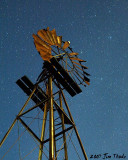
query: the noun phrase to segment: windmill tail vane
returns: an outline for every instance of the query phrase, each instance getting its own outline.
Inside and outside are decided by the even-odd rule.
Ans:
[[[24,127],[26,132],[30,134],[36,142],[38,150],[38,160],[46,159],[53,160],[60,160],[64,159],[67,160],[74,156],[75,159],[81,159],[80,156],[81,156],[86,160],[88,159],[83,145],[77,129],[65,96],[63,92],[67,92],[71,97],[73,97],[82,92],[80,85],[86,86],[90,84],[90,79],[87,77],[91,75],[85,71],[89,68],[84,65],[86,61],[77,57],[80,55],[76,52],[74,52],[70,46],[70,41],[63,41],[62,36],[58,36],[55,29],[51,30],[51,32],[48,26],[47,29],[42,29],[37,32],[37,34],[33,34],[34,42],[36,49],[39,53],[44,62],[43,63],[43,67],[41,72],[37,79],[36,83],[33,83],[26,75],[17,80],[16,83],[23,91],[28,97],[25,103],[21,109],[7,132],[1,142],[0,145],[1,147],[14,126],[17,121]],[[37,109],[41,110],[39,116],[42,117],[41,122],[40,131],[40,135],[29,125],[27,120],[23,119],[29,114],[35,121],[35,113]],[[79,153],[73,143],[72,137],[73,131],[79,146],[77,146],[81,153]],[[35,105],[29,106],[30,102]],[[75,154],[71,154],[74,149]],[[21,160],[24,157],[20,157]]]

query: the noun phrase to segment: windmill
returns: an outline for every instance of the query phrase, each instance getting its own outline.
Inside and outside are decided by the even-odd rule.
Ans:
[[[32,136],[36,140],[39,145],[39,151],[38,160],[44,159],[43,156],[45,156],[50,160],[59,160],[59,153],[63,151],[63,156],[61,159],[67,160],[71,158],[68,155],[68,147],[67,140],[70,136],[72,130],[74,130],[77,138],[85,160],[88,159],[76,127],[72,116],[67,102],[64,94],[64,90],[72,97],[82,92],[80,85],[84,86],[89,85],[90,79],[88,78],[89,74],[86,71],[87,67],[82,63],[87,62],[77,57],[79,54],[73,51],[73,50],[70,46],[70,41],[62,41],[62,36],[57,36],[55,28],[50,31],[49,27],[46,29],[42,29],[37,32],[37,35],[33,34],[34,42],[36,48],[43,60],[44,60],[43,64],[42,71],[38,77],[35,84],[32,83],[26,75],[17,80],[17,85],[27,94],[28,98],[17,116],[9,129],[2,140],[0,146],[1,146],[17,121],[19,121]],[[42,122],[42,127],[40,137],[35,133],[23,119],[22,117],[36,109],[39,108],[42,112],[43,117]],[[36,104],[25,111],[25,109],[28,104],[30,100],[31,100]],[[44,152],[44,148],[45,144],[49,147],[48,156],[46,156]],[[48,126],[48,133],[46,136],[46,126]],[[60,146],[60,142],[62,143]]]

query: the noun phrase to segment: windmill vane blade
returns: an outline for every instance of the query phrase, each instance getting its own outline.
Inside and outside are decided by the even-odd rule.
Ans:
[[[82,71],[88,76],[90,76],[90,74],[86,73],[88,72]]]
[[[84,60],[80,59],[76,57],[69,57],[73,60],[76,60],[82,62],[87,62]]]
[[[85,69],[87,69],[89,68],[85,66],[80,63],[78,63],[74,61],[71,61],[74,63],[81,66]]]
[[[62,36],[57,36],[57,38],[58,46],[61,47],[62,41]]]
[[[80,54],[73,52],[68,54],[70,55],[68,56],[78,55]]]
[[[65,50],[65,49],[69,47],[70,43],[67,41],[66,41],[63,46],[62,48]]]

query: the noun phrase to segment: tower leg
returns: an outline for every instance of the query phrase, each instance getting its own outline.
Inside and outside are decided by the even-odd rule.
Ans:
[[[54,118],[53,105],[53,101],[52,86],[52,77],[49,77],[48,84],[48,94],[50,99],[49,100],[49,135],[50,139],[49,144],[49,160],[54,160]]]
[[[57,160],[57,156],[56,145],[55,136],[54,138],[54,146],[55,156],[55,160]],[[54,136],[55,134],[55,122],[54,124]]]
[[[81,148],[84,156],[85,160],[89,160],[88,159],[85,151],[81,140],[77,130],[76,126],[74,125],[74,129],[79,142]],[[73,123],[75,124],[72,116],[68,105],[66,101],[65,97],[63,93],[63,91],[60,92],[62,92],[62,96],[66,107],[68,111],[70,118],[71,119]]]
[[[44,108],[43,122],[42,127],[41,137],[41,141],[42,143],[43,142],[45,133],[45,129],[47,116],[47,103],[46,101]],[[43,144],[41,143],[40,146],[39,155],[38,160],[42,160]]]
[[[68,160],[67,148],[66,137],[65,133],[63,133],[64,149],[65,155],[65,160]],[[61,117],[62,123],[62,130],[65,130],[64,119],[64,115],[62,113]],[[60,106],[63,111],[62,101],[62,98],[61,91],[59,94]]]
[[[17,118],[15,118],[15,119],[10,127],[4,137],[0,143],[0,147],[1,147],[7,137],[14,126],[17,120]],[[22,113],[29,101],[33,95],[37,87],[37,86],[36,84],[31,94],[30,95],[22,108],[19,113],[18,116]]]

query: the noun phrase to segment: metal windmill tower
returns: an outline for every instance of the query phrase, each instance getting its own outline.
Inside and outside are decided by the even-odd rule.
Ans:
[[[32,83],[27,76],[24,76],[16,82],[19,87],[28,95],[28,98],[24,105],[17,116],[9,129],[2,140],[0,146],[1,146],[17,121],[20,121],[21,123],[26,129],[34,138],[38,142],[39,146],[39,153],[38,160],[42,160],[44,155],[46,156],[44,152],[44,147],[46,143],[49,148],[47,159],[52,160],[59,160],[59,153],[63,150],[63,158],[60,158],[66,160],[71,159],[68,156],[68,151],[70,150],[67,146],[67,140],[70,135],[70,131],[74,130],[85,160],[88,159],[76,127],[68,105],[66,99],[62,90],[66,90],[71,97],[72,97],[82,92],[80,85],[84,85],[86,88],[86,84],[89,85],[89,78],[86,77],[90,75],[85,71],[88,68],[82,64],[87,61],[78,58],[78,53],[74,52],[70,46],[70,42],[68,41],[64,42],[62,39],[62,36],[57,36],[55,28],[51,32],[48,27],[47,29],[42,29],[37,32],[37,35],[33,34],[34,42],[36,48],[40,55],[44,61],[42,71],[38,77],[35,84]],[[39,107],[42,112],[43,117],[42,124],[41,137],[38,137],[36,133],[26,124],[22,118],[25,115],[32,112],[32,111]],[[36,104],[25,111],[25,109],[28,104],[31,99],[35,103]],[[46,136],[46,126],[48,126],[48,133]],[[60,146],[60,142],[62,143]]]

